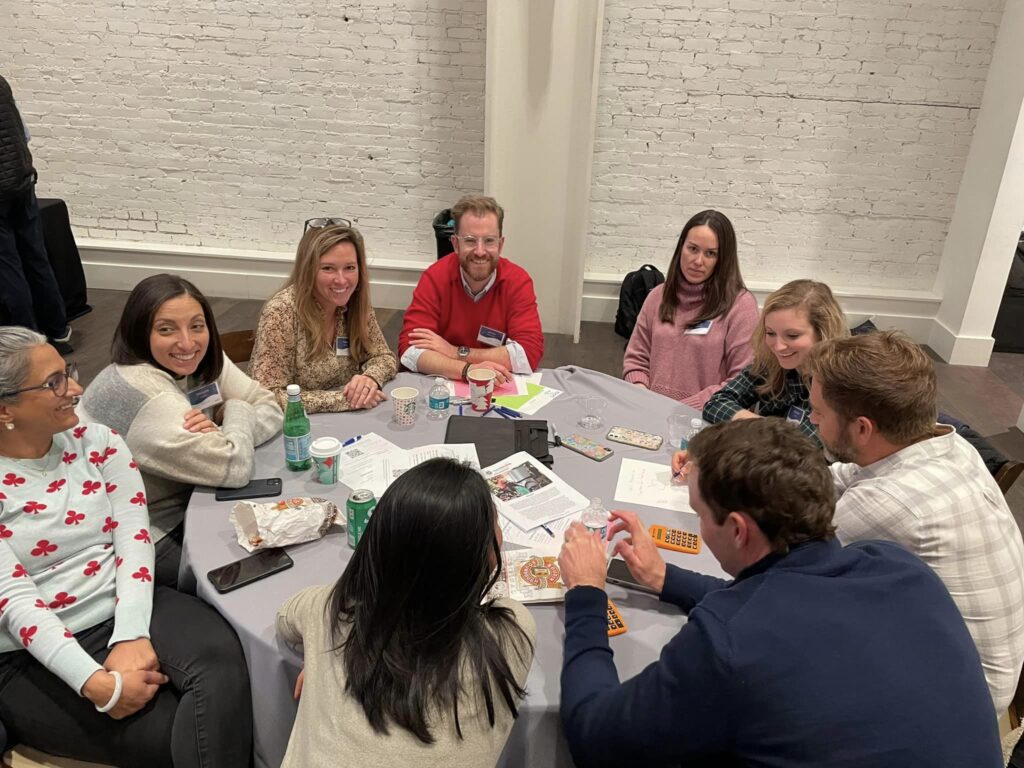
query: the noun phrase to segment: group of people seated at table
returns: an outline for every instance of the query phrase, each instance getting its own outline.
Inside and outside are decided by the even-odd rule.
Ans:
[[[613,511],[609,537],[637,580],[688,615],[678,634],[643,674],[619,684],[606,632],[605,543],[574,523],[559,557],[567,591],[561,712],[571,752],[579,766],[717,762],[795,766],[995,765],[999,758],[997,718],[1014,693],[1024,657],[1024,545],[1010,510],[976,451],[951,428],[936,424],[936,373],[926,353],[899,331],[850,336],[844,314],[826,284],[795,280],[769,295],[760,313],[740,274],[735,232],[724,214],[704,210],[685,223],[663,283],[647,297],[624,357],[624,379],[696,408],[711,425],[672,458],[673,475],[687,484],[704,543],[733,580],[723,581],[665,564],[635,513]],[[223,354],[211,304],[191,282],[166,273],[145,279],[131,292],[113,338],[111,361],[82,392],[75,370],[38,333],[19,327],[0,328],[0,713],[10,739],[59,755],[123,766],[248,766],[252,756],[251,698],[244,655],[231,627],[204,602],[177,590],[186,504],[195,485],[239,487],[250,481],[255,449],[281,431],[286,385],[299,383],[308,413],[375,408],[398,368],[463,380],[473,368],[492,368],[500,380],[538,368],[545,347],[532,280],[523,268],[504,258],[503,210],[491,197],[466,197],[453,207],[453,252],[425,269],[406,312],[396,356],[386,342],[371,303],[363,236],[344,218],[307,220],[290,278],[263,306],[247,374]],[[277,632],[305,649],[306,666],[294,693],[301,703],[284,765],[492,764],[498,759],[523,697],[537,630],[529,612],[515,601],[484,599],[496,580],[502,542],[495,507],[480,474],[454,462],[436,459],[404,473],[383,495],[351,562],[333,585],[306,588],[280,608]]]

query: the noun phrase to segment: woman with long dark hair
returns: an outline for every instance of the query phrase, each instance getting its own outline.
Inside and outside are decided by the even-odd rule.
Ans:
[[[683,228],[666,273],[666,283],[654,288],[645,300],[624,356],[624,377],[627,381],[663,394],[698,409],[731,378],[740,372],[752,359],[750,340],[758,318],[756,301],[743,283],[738,262],[736,237],[731,223],[725,215],[715,210],[705,210],[692,217]]]
[[[509,599],[484,599],[497,580],[501,541],[495,509],[483,477],[475,470],[449,459],[432,459],[406,472],[383,494],[346,570],[336,584],[307,588],[290,599],[278,613],[277,629],[286,642],[302,645],[306,664],[298,713],[283,766],[441,765],[474,767],[495,764],[511,728],[533,655],[534,621],[523,605]]]
[[[242,487],[251,479],[254,449],[272,437],[281,429],[284,417],[272,394],[239,370],[222,352],[214,314],[205,296],[189,281],[171,274],[158,274],[142,280],[130,293],[112,342],[112,362],[88,386],[79,408],[83,420],[102,423],[116,430],[129,446],[142,473],[149,502],[151,530],[156,545],[157,583],[176,586],[186,505],[195,485]]]

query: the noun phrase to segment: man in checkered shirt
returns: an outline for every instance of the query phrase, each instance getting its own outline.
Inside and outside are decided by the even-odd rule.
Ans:
[[[837,499],[834,521],[843,544],[872,538],[897,542],[924,560],[942,579],[961,612],[975,642],[997,713],[1006,709],[1014,694],[1024,659],[1024,541],[1001,492],[975,449],[949,426],[936,424],[936,378],[932,362],[920,347],[902,333],[890,331],[827,341],[817,345],[810,356],[812,422],[817,425],[820,442],[839,461],[831,467]]]

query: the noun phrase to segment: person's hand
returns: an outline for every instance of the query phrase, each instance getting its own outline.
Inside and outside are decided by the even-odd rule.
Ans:
[[[610,515],[612,521],[608,530],[609,541],[618,533],[624,531],[629,535],[616,541],[612,555],[620,555],[627,565],[633,576],[643,585],[660,594],[664,586],[666,570],[666,565],[648,531],[634,512],[618,510],[611,510]]]
[[[347,401],[351,409],[355,410],[374,407],[386,398],[375,381],[369,376],[357,374],[342,388],[342,394]]]
[[[487,369],[493,370],[496,374],[495,379],[495,385],[500,386],[512,380],[512,374],[508,368],[501,363],[490,361],[485,361],[478,363],[474,363],[470,366],[469,371]]]
[[[763,418],[758,414],[754,413],[748,410],[740,410],[733,415],[732,420],[754,419]]]
[[[671,482],[675,484],[685,484],[688,473],[688,450],[682,450],[674,452],[671,460],[672,470]]]
[[[191,409],[185,415],[183,426],[185,430],[194,433],[204,433],[213,432],[218,430],[218,425],[201,411],[196,409]]]
[[[103,664],[104,668],[108,671],[118,671],[123,673],[132,671],[149,670],[158,671],[160,667],[158,658],[149,639],[139,638],[134,640],[118,642],[114,645]]]
[[[449,358],[458,358],[458,350],[456,346],[451,344],[438,334],[430,329],[424,328],[415,328],[410,332],[409,339],[413,346],[420,349],[433,351]]]
[[[295,685],[293,694],[293,698],[295,701],[299,701],[302,693],[304,682],[304,667],[300,672],[297,678]]]
[[[590,585],[604,590],[607,570],[607,558],[605,544],[597,532],[589,532],[580,522],[573,522],[565,533],[565,541],[558,558],[563,581],[568,590],[577,586]]]
[[[122,692],[117,704],[107,713],[112,719],[119,720],[129,716],[143,708],[156,694],[160,686],[168,682],[169,678],[160,672],[152,670],[139,670],[137,671],[122,672]],[[114,676],[104,670],[99,670],[88,679],[82,689],[82,694],[98,707],[103,707],[109,702],[115,687]]]

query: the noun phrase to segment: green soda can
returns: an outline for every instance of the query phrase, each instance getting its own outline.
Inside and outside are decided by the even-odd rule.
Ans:
[[[349,546],[355,549],[364,533],[377,502],[372,490],[360,489],[352,492],[347,501],[347,533]]]

